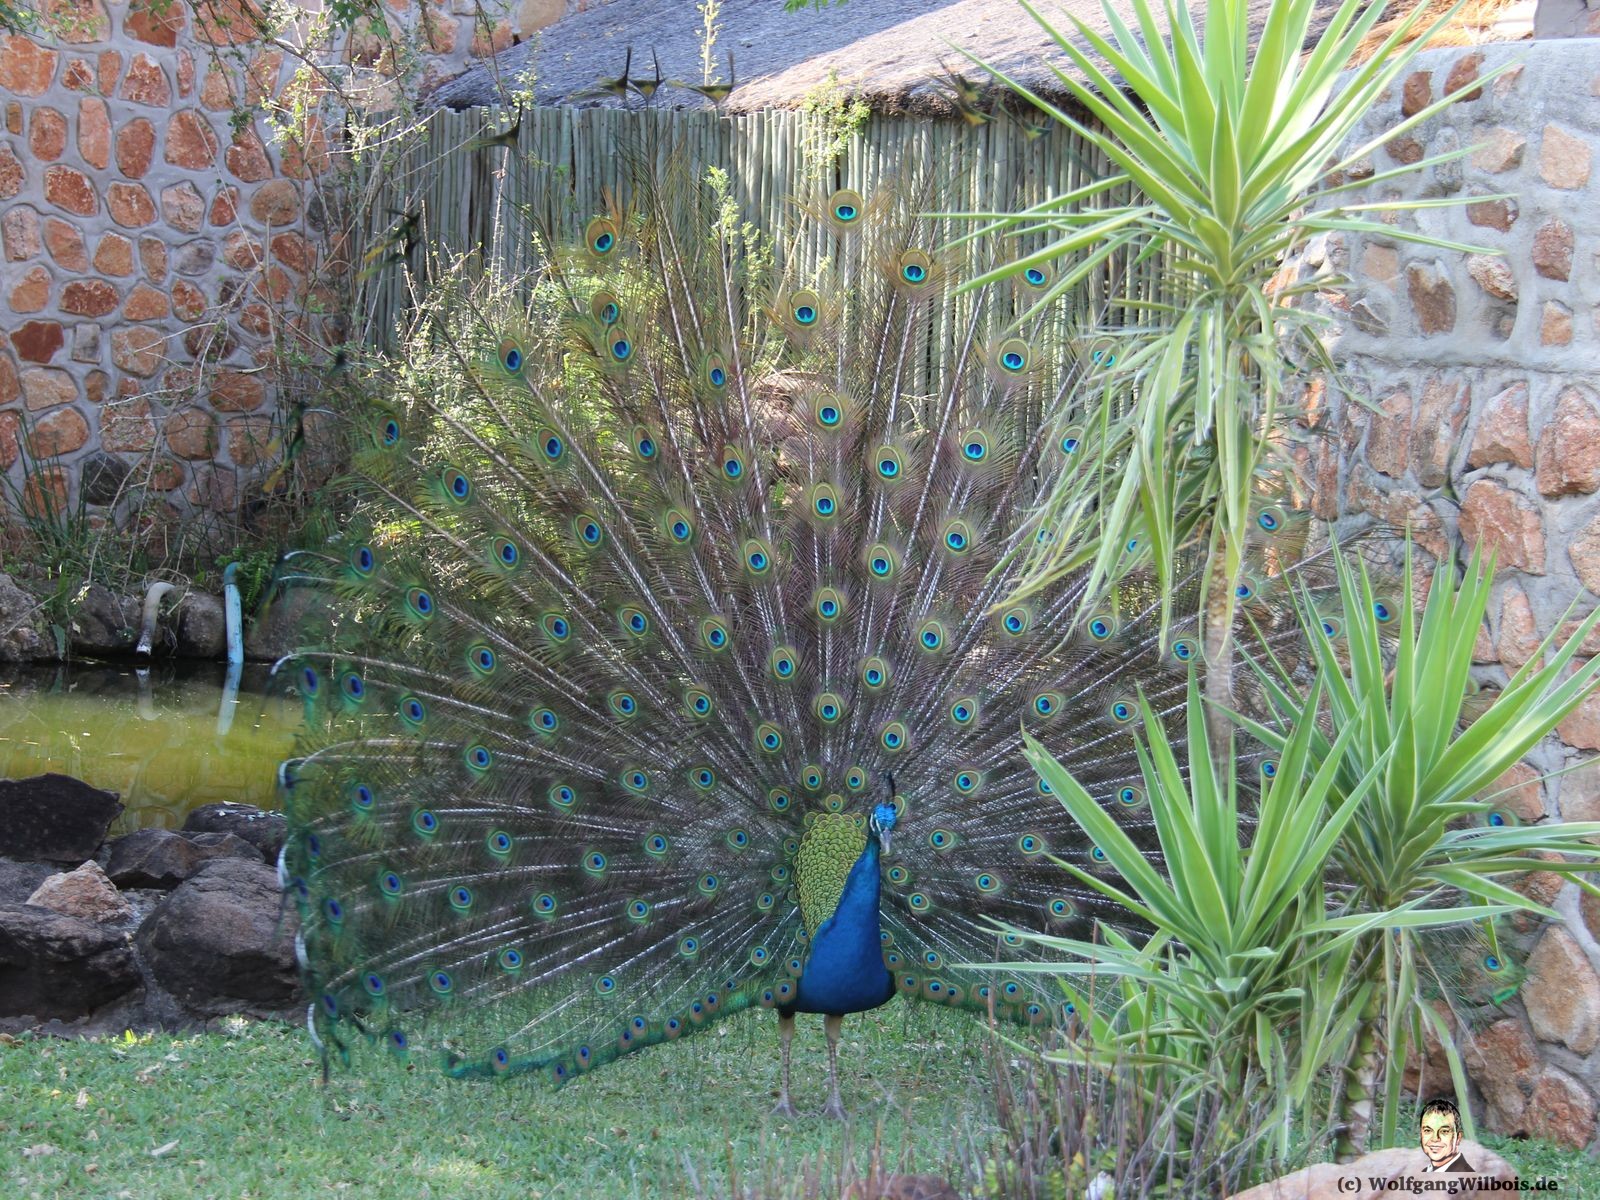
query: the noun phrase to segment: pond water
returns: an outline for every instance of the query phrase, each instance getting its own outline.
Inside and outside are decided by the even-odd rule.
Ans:
[[[8,671],[0,676],[0,778],[20,778],[47,772],[63,773],[120,794],[125,809],[111,831],[116,834],[144,827],[179,827],[190,809],[223,800],[274,809],[280,806],[275,777],[278,763],[291,752],[302,714],[299,700],[282,697],[265,664],[244,667],[236,696],[225,696],[226,667],[211,663],[75,664]]]

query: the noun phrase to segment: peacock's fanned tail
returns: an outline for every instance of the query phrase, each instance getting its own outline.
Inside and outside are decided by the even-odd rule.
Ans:
[[[1081,431],[1036,417],[1057,410],[1090,370],[1057,307],[1015,326],[1049,272],[982,295],[967,320],[944,320],[959,266],[938,252],[946,233],[912,214],[942,208],[934,183],[918,179],[872,201],[847,191],[809,201],[834,250],[816,279],[785,272],[780,248],[730,219],[717,188],[671,178],[641,181],[631,202],[600,215],[537,281],[442,282],[360,435],[358,500],[345,538],[298,561],[335,594],[335,618],[291,664],[314,721],[283,776],[292,831],[285,864],[301,908],[304,956],[319,1037],[338,1048],[352,1028],[406,1053],[426,1048],[463,1075],[543,1068],[559,1081],[641,1047],[677,1038],[737,1010],[789,999],[808,950],[794,880],[806,813],[867,811],[891,770],[904,808],[884,871],[885,957],[905,995],[1041,1023],[1055,1015],[1048,996],[1023,980],[951,970],[951,963],[996,958],[995,923],[1083,935],[1107,903],[1053,863],[1102,864],[1017,753],[1026,727],[1153,846],[1130,730],[1141,690],[1160,710],[1178,707],[1202,642],[1184,622],[1158,637],[1158,598],[1134,568],[1106,611],[1081,613],[1077,579],[1008,604],[1036,497],[1079,461]],[[1274,508],[1260,522],[1269,548],[1286,519]],[[1246,582],[1242,620],[1263,584]]]

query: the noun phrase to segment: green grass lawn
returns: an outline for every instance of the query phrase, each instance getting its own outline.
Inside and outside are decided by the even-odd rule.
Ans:
[[[845,1125],[810,1116],[791,1123],[769,1116],[778,1079],[776,1024],[769,1014],[747,1014],[699,1036],[627,1058],[556,1093],[538,1078],[479,1083],[451,1081],[430,1067],[389,1065],[336,1077],[325,1089],[303,1028],[241,1022],[236,1033],[80,1042],[24,1039],[0,1041],[0,1195],[8,1199],[267,1200],[280,1197],[413,1198],[673,1197],[726,1196],[730,1170],[765,1198],[838,1195],[840,1163],[866,1164],[878,1139],[889,1167],[961,1177],[960,1154],[994,1136],[989,1036],[978,1023],[955,1012],[897,1004],[846,1022],[844,1095],[854,1119]],[[1600,1200],[1600,1169],[1591,1158],[1546,1145],[1489,1138],[1490,1144],[1529,1176],[1557,1177],[1563,1197]],[[820,1019],[802,1019],[795,1054],[796,1104],[814,1114],[825,1100],[826,1062]]]
[[[887,1161],[938,1174],[951,1167],[967,1138],[987,1139],[994,1121],[987,1094],[989,1037],[977,1023],[956,1013],[899,1004],[846,1021],[841,1057],[848,1125],[809,1116],[790,1123],[769,1116],[778,1080],[776,1021],[768,1014],[748,1014],[691,1039],[636,1054],[556,1092],[540,1078],[458,1083],[423,1064],[335,1076],[326,1089],[303,1027],[244,1025],[236,1037],[223,1034],[82,1043],[26,1040],[0,1045],[0,1195],[10,1198],[129,1197],[133,1200],[328,1196],[401,1200],[412,1197],[683,1197],[721,1194],[731,1163],[747,1185],[767,1176],[792,1181],[820,1161],[831,1179],[843,1153],[865,1163],[880,1129]],[[817,1112],[826,1098],[826,1056],[820,1018],[802,1018],[795,1044],[794,1099],[801,1112]]]

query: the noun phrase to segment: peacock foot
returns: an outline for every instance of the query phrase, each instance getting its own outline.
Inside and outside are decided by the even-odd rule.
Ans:
[[[820,1116],[841,1121],[847,1121],[849,1117],[838,1094],[832,1096],[822,1110]]]
[[[771,1115],[788,1119],[797,1119],[800,1114],[787,1095],[783,1095],[771,1111]]]

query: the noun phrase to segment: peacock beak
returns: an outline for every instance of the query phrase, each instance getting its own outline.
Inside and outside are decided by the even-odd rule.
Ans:
[[[881,850],[881,854],[886,857],[891,853],[891,831],[887,829],[881,829],[879,835]]]

